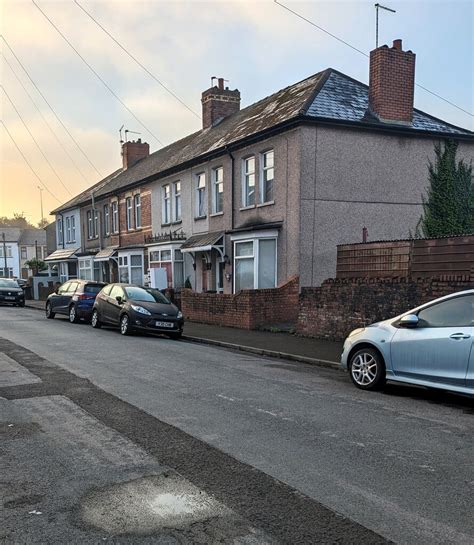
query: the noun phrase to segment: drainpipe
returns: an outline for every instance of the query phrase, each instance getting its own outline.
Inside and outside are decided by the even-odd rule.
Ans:
[[[65,249],[65,233],[64,229],[65,229],[64,221],[64,217],[62,213],[60,212],[57,213],[61,216],[62,238],[62,248]]]
[[[234,167],[235,160],[234,156],[227,145],[225,149],[231,160],[231,232],[234,227],[234,195],[235,183],[234,185],[235,180]],[[231,266],[232,275],[231,279],[232,283],[231,290],[232,294],[234,291],[234,273],[233,266]],[[230,259],[231,265],[233,262],[233,246],[231,242]],[[224,239],[224,254],[225,252],[225,237]],[[224,266],[224,272],[225,270],[225,264]],[[226,276],[224,273],[224,279]],[[224,291],[223,285],[222,287],[223,291]]]

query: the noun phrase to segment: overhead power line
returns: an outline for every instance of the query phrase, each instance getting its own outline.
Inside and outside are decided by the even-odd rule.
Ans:
[[[369,55],[341,38],[333,34],[322,27],[318,25],[313,21],[305,17],[277,0],[274,0],[274,4],[275,3],[287,11],[321,31],[366,57],[369,57]],[[437,93],[430,90],[421,84],[415,83],[416,86],[420,88],[450,105],[467,114],[474,117],[474,114],[443,97]]]
[[[114,91],[99,74],[88,62],[62,32],[34,0],[31,1],[49,23],[78,56],[89,69],[99,80],[104,86],[131,115],[162,147],[164,144],[136,115]]]
[[[60,176],[56,170],[51,163],[34,136],[26,123],[3,85],[0,85],[0,87],[9,101],[27,131],[38,149],[45,160],[55,175],[69,195],[72,196],[72,194],[65,184]]]
[[[32,78],[28,71],[25,67],[8,42],[2,34],[0,37],[4,42],[18,63],[25,73],[32,84],[43,99],[57,120],[74,143],[78,149],[85,158],[100,177],[103,178],[104,176],[97,168],[82,148],[58,115],[38,86]]]
[[[51,125],[33,98],[30,94],[21,80],[16,73],[13,67],[3,53],[0,53],[6,63],[10,69],[13,75],[17,81],[21,86],[32,103],[42,118],[45,123],[48,127],[51,133],[57,142],[61,147],[66,155],[67,155],[71,162],[83,179],[87,182],[87,178],[81,170],[59,138]]]
[[[98,20],[77,1],[79,0],[74,0],[74,2],[96,25],[119,46],[123,51],[155,81],[164,89],[187,109],[187,110],[200,119],[202,117],[190,107],[175,93],[161,81],[145,66],[120,43]]]
[[[8,129],[3,120],[0,120],[0,122],[3,126],[5,130],[23,159],[35,176],[45,189],[57,202],[61,204],[61,201],[57,198],[55,194],[50,191],[48,187],[45,183],[37,173],[28,160],[21,150],[17,143]]]

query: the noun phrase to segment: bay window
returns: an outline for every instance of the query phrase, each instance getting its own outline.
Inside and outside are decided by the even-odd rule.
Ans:
[[[78,262],[78,270],[79,272],[78,276],[80,279],[87,280],[92,280],[93,278],[92,267],[92,260],[89,258],[85,259],[79,259]]]
[[[276,236],[266,236],[234,240],[234,293],[244,289],[255,289],[272,288],[276,287],[277,281],[277,240]]]
[[[217,168],[213,169],[212,173],[213,181],[213,197],[212,201],[213,207],[213,213],[221,213],[223,210],[223,170],[222,166]]]
[[[184,285],[184,257],[182,253],[178,248],[171,246],[166,246],[159,249],[157,248],[150,251],[150,269],[159,268],[165,269],[168,287],[173,288],[182,288]]]

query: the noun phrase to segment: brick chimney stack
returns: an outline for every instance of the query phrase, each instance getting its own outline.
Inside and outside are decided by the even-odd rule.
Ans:
[[[415,65],[415,55],[412,51],[402,51],[402,40],[398,39],[393,41],[393,45],[390,49],[386,44],[370,52],[369,99],[369,111],[382,122],[406,125],[411,125],[413,117]]]
[[[210,88],[202,93],[202,110],[203,130],[215,125],[223,119],[239,111],[240,109],[240,92],[237,90],[229,90],[229,88],[224,86],[224,78],[218,78],[218,85]]]
[[[122,149],[123,169],[125,170],[149,155],[149,143],[142,143],[141,139],[137,139],[137,141],[130,141],[126,142],[122,145]]]

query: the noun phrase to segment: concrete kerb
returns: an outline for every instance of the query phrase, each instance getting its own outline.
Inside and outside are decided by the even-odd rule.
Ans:
[[[341,365],[337,362],[304,356],[269,350],[220,341],[198,337],[183,335],[182,339],[189,342],[212,345],[233,350],[250,353],[262,356],[298,362],[342,371]],[[43,311],[44,309],[34,305],[29,305],[27,300],[25,306],[36,310]]]

